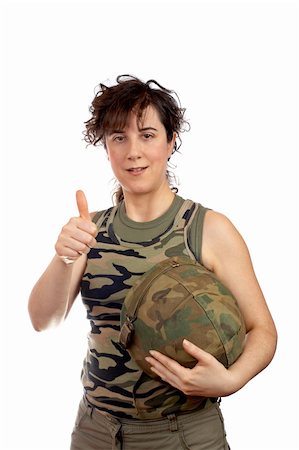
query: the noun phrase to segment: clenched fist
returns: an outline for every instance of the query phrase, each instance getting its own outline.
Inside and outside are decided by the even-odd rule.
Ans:
[[[91,220],[87,202],[85,195],[80,189],[76,193],[76,200],[79,213],[79,217],[72,217],[66,225],[62,229],[58,237],[55,247],[56,252],[59,257],[65,260],[65,262],[71,262],[76,260],[83,254],[87,254],[92,246],[94,246],[96,242],[95,237],[97,233],[97,227]]]

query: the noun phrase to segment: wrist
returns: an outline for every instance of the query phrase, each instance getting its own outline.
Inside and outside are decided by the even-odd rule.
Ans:
[[[70,257],[59,255],[57,252],[55,255],[55,258],[58,262],[60,264],[63,266],[70,268],[72,267],[76,259],[73,259]]]
[[[236,392],[242,388],[247,382],[249,380],[244,380],[237,369],[232,366],[228,369],[229,379],[227,386],[227,396],[232,394]]]
[[[59,256],[59,257],[64,264],[68,266],[72,265],[75,261],[75,259],[73,259],[67,256]]]

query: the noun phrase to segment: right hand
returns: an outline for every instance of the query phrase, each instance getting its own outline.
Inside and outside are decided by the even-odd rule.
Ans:
[[[67,257],[73,260],[78,259],[83,254],[87,254],[96,243],[97,227],[91,220],[87,202],[85,195],[80,189],[76,193],[76,200],[79,213],[79,217],[72,217],[66,225],[64,225],[58,237],[55,247],[56,252],[59,257]]]

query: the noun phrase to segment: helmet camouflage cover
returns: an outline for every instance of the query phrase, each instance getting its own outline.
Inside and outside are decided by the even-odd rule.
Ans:
[[[128,293],[124,301],[121,313],[121,321],[120,342],[129,352],[141,369],[152,377],[156,377],[145,359],[151,349],[156,350],[174,359],[182,365],[190,368],[194,367],[197,362],[193,357],[185,352],[182,345],[183,339],[187,339],[216,358],[227,368],[238,358],[242,351],[246,332],[244,322],[236,300],[230,291],[217,279],[215,275],[200,264],[185,256],[176,256],[164,260],[142,275]]]

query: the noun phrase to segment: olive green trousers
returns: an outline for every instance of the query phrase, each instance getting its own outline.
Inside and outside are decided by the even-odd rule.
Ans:
[[[87,403],[84,397],[80,403],[71,442],[70,450],[187,450],[229,450],[229,446],[226,440],[226,436],[222,414],[218,403],[214,403],[211,407],[194,412],[182,414],[172,414],[163,419],[151,420],[117,419],[111,416],[107,417]]]

